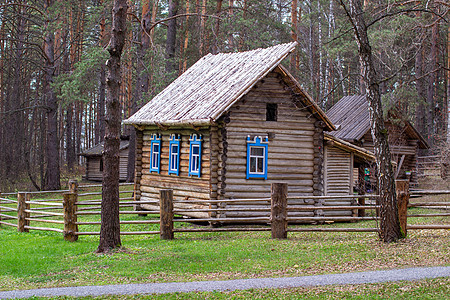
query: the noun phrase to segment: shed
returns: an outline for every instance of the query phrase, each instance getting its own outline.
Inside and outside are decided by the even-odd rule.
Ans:
[[[419,149],[429,149],[428,144],[411,123],[391,109],[388,115],[385,125],[388,131],[388,137],[392,161],[397,163],[396,178],[401,179],[410,179],[411,184],[417,184],[417,158]],[[374,148],[374,142],[371,133],[369,111],[368,103],[364,95],[344,96],[326,113],[339,130],[329,133],[333,136],[359,146],[373,152]]]
[[[365,181],[363,176],[359,176],[359,174],[364,174],[364,169],[369,167],[375,162],[375,158],[374,154],[367,150],[333,136],[328,133],[324,133],[324,195],[332,195],[341,196],[352,195],[356,192],[363,195],[365,192]],[[353,198],[346,198],[334,199],[329,198],[323,205],[356,205],[357,200]],[[352,216],[355,212],[351,210],[324,210],[324,216]]]
[[[136,200],[146,201],[157,200],[159,190],[166,188],[174,189],[174,199],[205,199],[203,207],[209,207],[208,200],[263,198],[270,197],[271,182],[288,182],[289,196],[323,195],[323,130],[335,130],[331,121],[286,69],[280,63],[295,47],[297,43],[287,43],[268,48],[236,53],[209,54],[202,58],[124,123],[134,125],[137,134],[135,192]],[[237,209],[219,217],[242,216],[242,212]],[[185,213],[197,217],[212,217],[206,213]],[[233,207],[251,206],[244,199]],[[244,213],[255,216],[267,214],[264,212]],[[305,203],[302,199],[295,204]]]
[[[95,146],[86,150],[79,155],[86,157],[86,168],[85,179],[92,181],[103,181],[103,161],[102,156],[104,148],[104,143],[102,142]],[[120,181],[125,181],[127,178],[128,152],[129,150],[129,140],[121,139],[120,146],[120,154],[119,167],[120,171],[119,178]]]

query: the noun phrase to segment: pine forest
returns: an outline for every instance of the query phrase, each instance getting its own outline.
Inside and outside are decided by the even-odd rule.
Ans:
[[[107,48],[110,41],[112,0],[0,0],[0,191],[14,190],[26,184],[37,190],[59,189],[63,181],[73,174],[82,174],[84,165],[80,153],[102,141],[105,135],[106,61],[109,57]],[[350,5],[346,0],[131,0],[128,4],[126,37],[121,60],[121,82],[119,95],[122,119],[130,116],[204,55],[212,53],[244,51],[294,41],[299,45],[283,64],[325,112],[343,96],[363,94],[366,89],[352,25],[347,16]],[[410,121],[425,138],[431,147],[427,154],[438,153],[444,142],[449,140],[450,62],[450,4],[445,0],[363,0],[363,6],[374,63],[378,74],[381,97],[385,111],[394,108]],[[122,125],[121,134],[133,142],[134,128]],[[133,181],[133,162],[130,162],[128,180]]]

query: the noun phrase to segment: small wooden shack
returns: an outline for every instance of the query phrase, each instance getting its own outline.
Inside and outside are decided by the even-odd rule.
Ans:
[[[375,158],[374,154],[367,150],[333,136],[325,132],[324,137],[325,141],[324,146],[324,195],[332,195],[341,196],[352,195],[356,192],[360,194],[365,193],[365,185],[364,176],[359,176],[364,174],[364,169],[369,167],[375,162]],[[324,205],[356,205],[357,200],[353,198],[341,198],[339,199],[329,199],[324,202]],[[324,216],[352,216],[355,211],[349,210],[324,210]]]
[[[208,55],[201,59],[124,123],[134,125],[137,133],[135,192],[137,200],[146,201],[157,200],[159,189],[174,189],[174,199],[205,199],[203,207],[210,207],[208,200],[263,198],[270,198],[271,182],[288,182],[289,196],[323,195],[323,154],[324,130],[334,130],[334,126],[325,114],[280,63],[295,48],[296,42],[246,52]],[[264,212],[242,212],[235,210],[216,216],[225,217],[266,215]],[[196,217],[212,217],[206,213],[186,213]],[[251,206],[244,200],[232,207]],[[297,200],[296,204],[311,203],[306,200]],[[262,203],[253,205],[267,205],[267,201]],[[314,214],[306,211],[304,215]]]
[[[104,147],[104,143],[102,142],[91,148],[86,150],[82,153],[79,154],[85,157],[86,161],[86,168],[85,179],[91,181],[103,181],[103,161],[102,156]],[[120,146],[120,156],[119,167],[120,171],[119,180],[124,182],[127,178],[128,155],[129,147],[129,140],[121,139]]]
[[[368,103],[364,95],[345,96],[335,104],[327,113],[329,117],[339,130],[329,133],[331,135],[373,152],[374,148],[374,142],[371,134]],[[410,179],[411,184],[417,184],[417,163],[418,149],[428,149],[429,147],[427,143],[410,122],[391,111],[385,125],[388,131],[390,148],[393,162],[397,164],[396,178],[401,179]]]
[[[328,133],[325,133],[324,178],[324,195],[350,195],[359,190],[359,186],[363,185],[364,178],[357,174],[363,174],[363,169],[372,165],[375,161],[375,155],[366,149],[362,148],[340,139]]]

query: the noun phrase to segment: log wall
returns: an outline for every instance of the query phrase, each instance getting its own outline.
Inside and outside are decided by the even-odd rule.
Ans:
[[[322,178],[322,169],[315,166],[324,154],[319,150],[323,142],[323,130],[321,126],[317,131],[317,119],[301,101],[284,83],[280,75],[272,71],[229,110],[229,122],[225,124],[221,131],[221,137],[222,157],[219,161],[219,173],[224,174],[219,180],[221,197],[238,199],[257,198],[270,198],[271,183],[280,182],[287,183],[290,197],[319,194],[323,192],[321,188]],[[252,137],[256,136],[269,137],[268,154],[268,179],[246,179],[247,139],[248,134]],[[266,121],[266,103],[276,103],[278,108],[277,121]],[[227,216],[233,217],[242,215],[267,216],[269,212],[226,212]],[[268,202],[263,201],[259,203],[252,203],[251,207],[268,207]],[[294,216],[313,216],[315,212],[299,212]],[[314,201],[298,200],[294,203],[289,204],[314,204]],[[233,208],[251,205],[244,202],[228,206]]]
[[[324,189],[325,195],[349,195],[353,194],[354,177],[353,163],[354,165],[352,153],[331,145],[326,145],[325,148],[324,171]],[[329,205],[333,206],[342,205],[348,206],[356,203],[353,199],[342,199],[332,200],[328,199],[323,201],[322,205]],[[324,216],[352,216],[352,210],[337,210],[333,211],[325,210],[323,213]]]
[[[92,181],[102,181],[103,179],[102,175],[102,171],[100,171],[100,166],[101,156],[87,156],[86,159],[86,179]],[[119,170],[120,168],[119,180],[124,181],[126,180],[127,175],[128,153],[128,149],[123,149],[120,152]]]
[[[198,129],[174,128],[164,130],[157,127],[148,127],[143,131],[142,142],[142,152],[141,156],[142,166],[139,190],[140,188],[140,201],[154,201],[159,200],[159,191],[162,189],[173,189],[173,200],[205,199],[205,205],[189,206],[195,208],[209,208],[208,199],[215,199],[216,195],[211,187],[211,161],[216,161],[211,159],[211,130],[207,128]],[[202,144],[201,173],[201,177],[193,176],[189,176],[189,138],[192,133],[201,134],[203,140]],[[178,176],[174,174],[168,174],[169,160],[169,140],[170,134],[181,134],[180,165],[180,172]],[[161,134],[161,147],[160,174],[154,172],[150,173],[151,137],[152,133],[157,133]],[[194,217],[209,217],[208,213],[186,213],[186,215]],[[152,210],[160,208],[158,206],[148,205],[141,205],[143,208]],[[212,136],[216,139],[216,133]],[[217,156],[216,151],[213,156]],[[217,172],[216,168],[213,172]]]

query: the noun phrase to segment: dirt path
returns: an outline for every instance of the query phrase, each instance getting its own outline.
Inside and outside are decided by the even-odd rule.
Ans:
[[[26,298],[35,296],[40,297],[72,296],[77,297],[111,295],[161,294],[179,292],[240,290],[266,288],[285,288],[314,286],[376,283],[394,281],[410,281],[433,278],[444,277],[450,277],[450,266],[445,267],[430,267],[399,269],[380,271],[362,272],[296,277],[274,278],[242,279],[237,280],[217,281],[180,282],[162,283],[134,284],[93,286],[67,287],[8,291],[0,292],[0,299]]]

